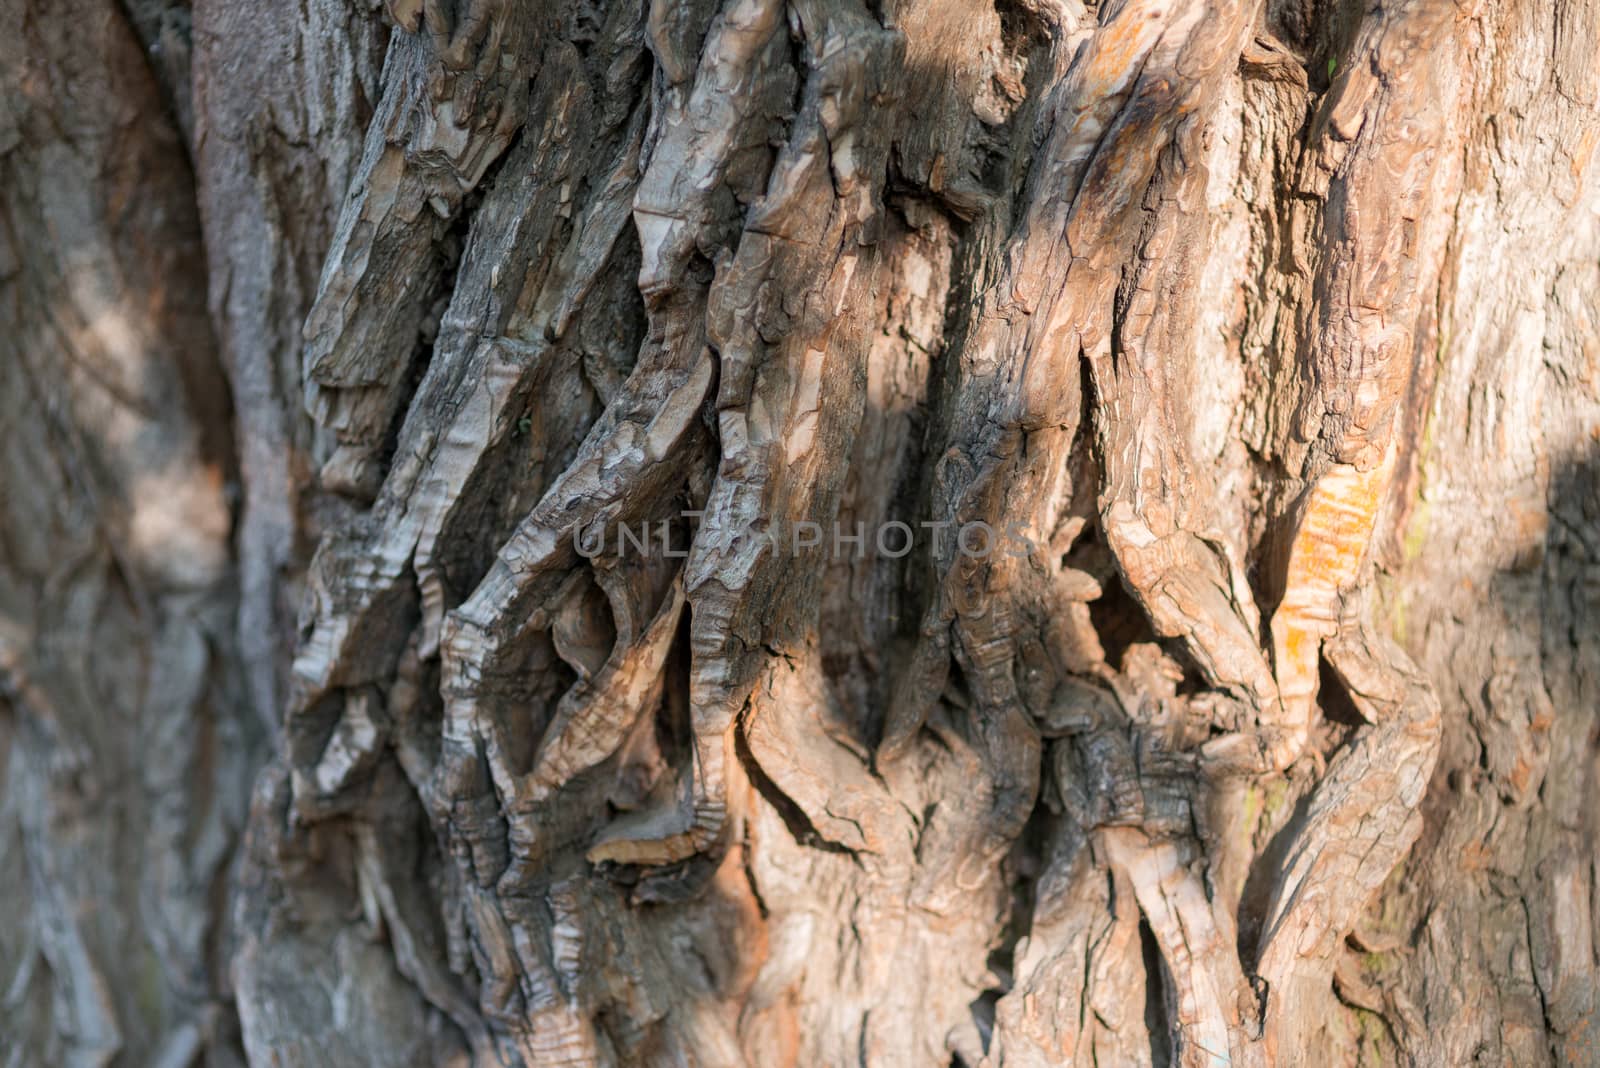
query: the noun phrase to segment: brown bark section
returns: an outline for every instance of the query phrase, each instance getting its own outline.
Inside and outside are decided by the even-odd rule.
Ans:
[[[808,0],[530,6],[504,1],[196,5],[148,3],[128,12],[77,0],[72,25],[20,0],[0,122],[6,399],[1,834],[24,860],[0,880],[21,921],[0,933],[1,1020],[19,1062],[559,1065],[1593,1064],[1597,1002],[1595,549],[1600,267],[1600,9],[1590,0],[1343,4],[1194,0],[982,5]],[[259,722],[281,731],[238,835]],[[887,523],[916,532],[911,554],[875,551]],[[230,540],[223,480],[242,494]]]

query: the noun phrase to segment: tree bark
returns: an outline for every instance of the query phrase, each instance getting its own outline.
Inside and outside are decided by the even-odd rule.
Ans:
[[[857,0],[701,0],[539,6],[508,1],[5,0],[0,119],[0,843],[0,1064],[910,1066],[1599,1064],[1600,590],[1600,4],[1593,0],[1151,0],[864,3]]]

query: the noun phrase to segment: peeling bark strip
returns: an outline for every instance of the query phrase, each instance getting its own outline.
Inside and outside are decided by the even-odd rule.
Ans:
[[[707,0],[531,5],[499,0],[69,2],[8,1],[0,127],[0,489],[0,850],[0,1022],[4,1064],[939,1066],[1600,1064],[1596,769],[1600,642],[1592,625],[1600,442],[1600,5],[1590,0],[1307,4],[1296,0],[921,1]],[[911,552],[842,552],[825,532],[915,532]],[[955,533],[976,529],[1005,544],[980,553]]]

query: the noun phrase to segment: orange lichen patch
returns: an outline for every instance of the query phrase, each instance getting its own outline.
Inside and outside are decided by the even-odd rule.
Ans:
[[[1529,724],[1530,730],[1542,734],[1548,732],[1555,722],[1554,710],[1549,706],[1542,706],[1536,712]]]
[[[1458,855],[1458,868],[1464,872],[1471,872],[1487,870],[1492,858],[1490,850],[1481,842],[1471,842],[1462,847]]]
[[[1570,172],[1576,186],[1583,182],[1587,168],[1595,155],[1595,144],[1598,132],[1590,126],[1582,131],[1571,151]]]
[[[1103,97],[1110,97],[1125,89],[1141,68],[1139,61],[1160,37],[1168,14],[1163,3],[1151,3],[1126,9],[1125,17],[1115,18],[1103,26],[1093,39],[1093,48],[1084,71],[1084,88]]]
[[[1379,504],[1393,468],[1395,449],[1389,448],[1382,462],[1365,472],[1350,464],[1336,464],[1312,487],[1292,543],[1285,592],[1271,623],[1274,663],[1284,717],[1299,750],[1309,726],[1318,686],[1318,660],[1322,640],[1336,632],[1342,593],[1354,584],[1370,543]]]
[[[1519,755],[1508,779],[1519,797],[1526,793],[1535,770],[1526,755]]]

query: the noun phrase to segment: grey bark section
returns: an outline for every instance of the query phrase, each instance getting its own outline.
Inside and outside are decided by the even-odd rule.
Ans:
[[[301,336],[341,204],[355,179],[361,141],[372,113],[386,36],[374,10],[332,0],[296,6],[203,0],[193,12],[192,90],[196,112],[193,152],[205,239],[209,304],[233,396],[243,507],[236,536],[240,590],[238,631],[251,699],[264,723],[279,722],[290,650],[285,640],[299,612],[305,568],[322,528],[343,518],[313,478],[326,444],[319,442],[302,402]]]
[[[1600,917],[1594,804],[1600,651],[1592,635],[1600,427],[1600,7],[1590,0],[1312,4],[1207,0],[981,5],[813,0],[526,6],[502,0],[262,7],[218,0],[194,9],[192,98],[167,42],[187,8],[147,2],[72,35],[27,7],[0,139],[6,175],[7,485],[30,480],[5,520],[5,820],[25,864],[0,877],[21,921],[0,934],[5,1021],[20,1063],[244,1057],[260,1065],[1594,1064]],[[281,727],[237,837],[259,720]],[[211,336],[201,310],[193,201],[204,225]],[[241,501],[230,540],[221,491],[236,452]],[[910,555],[875,551],[888,522],[916,532]],[[159,270],[129,270],[129,246],[159,236]],[[196,194],[172,130],[191,128]],[[141,952],[170,977],[152,999]],[[217,401],[217,351],[236,409]],[[955,533],[984,523],[993,552]]]
[[[239,1062],[218,920],[263,738],[243,709],[232,616],[235,601],[225,484],[234,476],[227,398],[204,305],[204,271],[193,186],[182,146],[135,36],[114,5],[87,0],[70,4],[7,4],[0,122],[0,498],[0,856],[0,1057],[9,1065],[189,1064],[206,1049],[218,1064]]]

